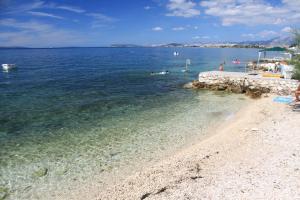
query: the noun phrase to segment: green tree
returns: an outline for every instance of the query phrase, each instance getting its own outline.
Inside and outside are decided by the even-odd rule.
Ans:
[[[300,80],[300,55],[295,55],[297,56],[294,56],[291,62],[291,64],[295,66],[295,69],[293,77],[295,79]]]

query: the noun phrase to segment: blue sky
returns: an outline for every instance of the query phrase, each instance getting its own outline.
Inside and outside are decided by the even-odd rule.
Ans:
[[[76,1],[50,0],[37,0],[33,1],[19,0],[0,0],[0,46],[56,47],[67,46],[106,46],[117,43],[124,43],[148,45],[175,42],[193,43],[206,42],[229,41],[264,40],[290,34],[291,28],[300,28],[300,0],[126,0],[80,0]]]

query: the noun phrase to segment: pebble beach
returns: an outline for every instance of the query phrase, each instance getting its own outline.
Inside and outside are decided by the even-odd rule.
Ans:
[[[300,136],[299,123],[300,117],[299,113],[293,112],[290,106],[272,102],[272,96],[254,101],[244,108],[239,111],[230,121],[225,124],[221,124],[210,130],[215,133],[206,139],[178,152],[156,164],[127,178],[127,179],[99,192],[97,199],[215,199],[300,199],[300,194],[299,190],[300,186]]]

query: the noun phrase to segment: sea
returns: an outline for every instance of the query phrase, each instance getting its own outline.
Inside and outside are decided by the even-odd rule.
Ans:
[[[225,71],[245,71],[246,62],[257,59],[258,49],[212,48],[54,48],[50,49],[0,49],[0,63],[14,63],[18,68],[8,71],[0,71],[0,194],[6,199],[58,199],[62,195],[72,194],[83,186],[97,185],[99,188],[107,186],[112,179],[120,179],[171,154],[206,137],[209,128],[231,117],[250,101],[242,95],[202,90],[183,89],[183,85],[197,79],[199,72],[218,69],[219,65],[225,62]],[[190,62],[187,72],[183,72],[188,58]],[[242,62],[237,65],[231,62],[237,58]],[[173,51],[179,52],[179,56],[174,56]]]

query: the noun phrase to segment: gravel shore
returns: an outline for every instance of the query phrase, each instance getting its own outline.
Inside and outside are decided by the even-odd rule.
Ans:
[[[98,192],[98,199],[104,200],[111,199],[205,199],[300,199],[300,113],[293,112],[290,106],[272,102],[272,96],[254,101],[240,111],[231,119],[210,130],[214,133],[208,138],[180,151],[160,162],[146,168],[127,178],[123,181]]]

